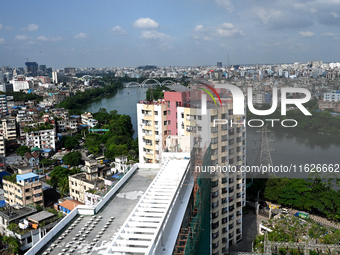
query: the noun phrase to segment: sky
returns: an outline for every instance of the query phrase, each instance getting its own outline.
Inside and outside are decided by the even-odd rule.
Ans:
[[[62,0],[54,1],[32,0],[28,1],[16,0],[5,0],[1,2],[0,31],[0,66],[23,67],[26,60],[46,65],[55,69],[67,67],[135,67],[141,65],[174,66],[215,65],[220,60],[224,65],[231,64],[262,64],[304,62],[318,60],[326,62],[340,62],[340,0],[280,0],[127,0],[69,1]]]

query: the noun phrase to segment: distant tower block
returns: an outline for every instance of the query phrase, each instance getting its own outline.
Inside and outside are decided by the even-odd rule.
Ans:
[[[222,62],[217,62],[217,68],[222,68]]]

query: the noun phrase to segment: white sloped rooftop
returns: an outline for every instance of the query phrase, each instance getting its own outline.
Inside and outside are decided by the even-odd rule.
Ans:
[[[170,160],[166,162],[152,182],[122,226],[121,227],[106,251],[105,254],[152,254],[155,246],[155,242],[161,237],[163,228],[167,218],[169,209],[177,195],[180,185],[189,163],[189,159],[183,159],[181,160]]]

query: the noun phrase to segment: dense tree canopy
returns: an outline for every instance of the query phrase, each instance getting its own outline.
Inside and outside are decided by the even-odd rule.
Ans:
[[[340,200],[338,199],[340,195],[340,190],[335,191],[331,185],[335,183],[338,180],[330,178],[323,180],[315,176],[313,176],[307,180],[294,178],[290,179],[286,178],[268,178],[265,187],[264,198],[276,203],[286,206],[290,206],[300,210],[304,210],[323,215],[334,220],[340,220]]]
[[[67,154],[63,156],[62,161],[63,159],[64,164],[68,165],[75,166],[79,165],[82,157],[80,152],[79,151],[75,151],[73,152],[67,153]]]
[[[29,147],[25,146],[20,146],[16,151],[17,154],[21,156],[25,156],[23,155],[27,152],[30,152],[31,151]]]
[[[130,115],[124,115],[118,114],[116,110],[112,111],[108,113],[105,108],[101,108],[98,112],[93,114],[94,118],[99,121],[98,128],[107,129],[110,131],[103,134],[97,133],[93,133],[86,135],[85,145],[91,153],[96,155],[103,151],[105,156],[110,159],[112,159],[117,156],[124,155],[128,155],[131,159],[136,157],[138,153],[138,142],[132,138],[134,133]]]

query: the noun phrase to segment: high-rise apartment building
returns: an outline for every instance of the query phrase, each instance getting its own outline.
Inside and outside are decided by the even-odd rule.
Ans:
[[[6,156],[5,149],[5,140],[3,135],[0,135],[0,157],[4,157]]]
[[[26,132],[26,146],[31,147],[29,148],[37,147],[41,149],[50,149],[55,150],[55,139],[56,133],[54,128],[52,129],[36,130],[32,128]]]
[[[164,101],[155,103],[151,102],[142,102],[137,103],[137,116],[139,147],[139,162],[144,163],[159,163],[160,158],[160,154],[164,148],[165,142],[165,138],[171,133],[166,126],[171,125],[171,120],[168,121],[168,117],[171,113],[167,108],[167,106]]]
[[[15,117],[7,117],[9,118],[4,118],[1,120],[0,127],[0,135],[3,135],[6,140],[11,140],[16,139],[17,135],[16,128],[16,121]]]
[[[7,115],[8,110],[7,105],[7,96],[5,95],[0,95],[0,115]]]
[[[38,63],[34,62],[25,62],[26,68],[26,70],[27,74],[34,77],[37,76],[38,67]]]
[[[209,147],[211,155],[211,167],[218,169],[229,169],[229,171],[217,171],[212,173],[208,176],[211,182],[211,194],[210,217],[204,220],[211,221],[211,254],[226,254],[230,246],[242,240],[242,208],[245,204],[245,174],[238,171],[240,167],[245,165],[246,160],[245,139],[246,138],[244,122],[245,116],[235,116],[233,113],[233,100],[229,91],[224,89],[216,89],[222,101],[222,106],[216,106],[211,100],[207,102],[206,114],[202,110],[202,105],[201,96],[204,92],[202,90],[190,89],[180,85],[167,86],[170,91],[164,91],[164,101],[160,104],[165,115],[158,116],[157,122],[166,123],[162,128],[162,134],[194,137],[192,138],[196,145],[191,147],[197,149],[197,144],[203,152]],[[145,137],[145,132],[148,125],[145,129],[138,127],[140,159],[140,163],[154,163],[159,161],[155,160],[163,150],[164,146],[157,151],[150,147],[157,142],[154,133],[156,131],[151,128],[150,136]],[[153,125],[155,121],[153,112],[154,111],[154,104],[144,102],[144,104],[137,104],[138,124],[149,123]],[[214,120],[223,120],[221,124],[215,125]],[[145,156],[146,152],[151,161],[147,161]],[[145,138],[147,142],[140,141]],[[144,112],[147,110],[151,112]]]

